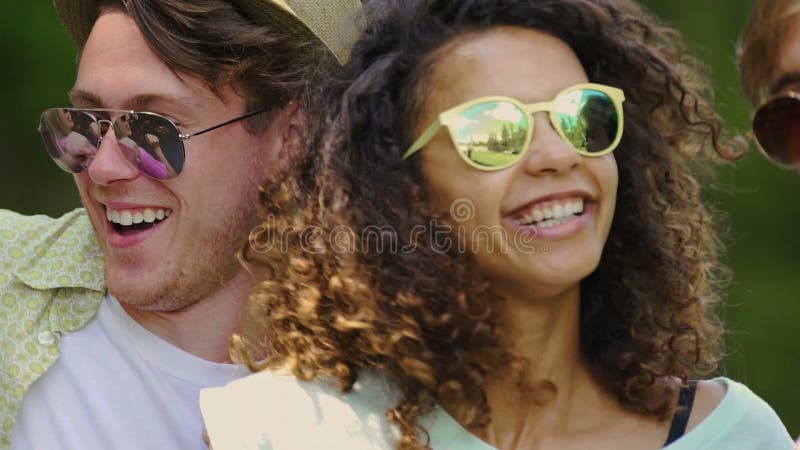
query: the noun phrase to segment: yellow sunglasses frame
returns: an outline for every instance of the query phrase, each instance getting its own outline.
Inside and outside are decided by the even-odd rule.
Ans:
[[[490,96],[477,98],[458,105],[439,114],[437,118],[420,136],[409,148],[402,157],[403,161],[408,158],[428,144],[442,126],[447,127],[450,137],[459,156],[472,167],[485,171],[495,171],[504,169],[513,165],[520,161],[527,152],[530,146],[535,126],[533,114],[544,111],[549,112],[549,119],[554,128],[563,140],[581,155],[591,157],[598,157],[612,152],[618,145],[623,135],[624,119],[622,104],[625,99],[624,93],[620,88],[594,83],[583,83],[570,86],[561,91],[550,101],[525,104],[513,98],[501,96]],[[497,101],[509,102],[525,113],[529,124],[523,149],[518,158],[504,165],[493,167],[480,165],[471,160],[455,147],[455,139],[451,126],[455,118],[464,111],[478,104]],[[568,140],[557,119],[558,112],[554,109],[556,102],[561,96],[577,90],[594,90],[605,94],[612,100],[618,117],[618,130],[613,142],[604,150],[597,152],[588,152],[579,150]]]

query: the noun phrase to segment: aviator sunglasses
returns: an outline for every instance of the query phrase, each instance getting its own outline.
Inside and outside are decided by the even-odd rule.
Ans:
[[[463,160],[476,169],[487,171],[501,170],[512,165],[521,159],[530,145],[534,130],[533,114],[542,111],[548,112],[551,124],[563,140],[583,156],[602,156],[614,150],[621,140],[623,129],[623,108],[624,94],[621,89],[600,84],[585,83],[571,86],[560,92],[552,101],[529,104],[524,104],[513,98],[496,96],[477,98],[443,112],[437,118],[408,149],[402,159],[408,158],[429,143],[441,126],[447,127],[456,150]]]
[[[753,119],[753,130],[762,151],[772,162],[781,167],[792,168],[800,167],[800,94],[790,93],[772,99],[759,108]]]
[[[178,126],[170,119],[157,113],[110,109],[54,108],[45,111],[41,114],[39,129],[46,150],[58,166],[69,173],[78,174],[88,169],[97,152],[103,137],[112,128],[123,155],[145,175],[158,180],[164,180],[176,177],[183,169],[185,158],[184,141],[194,137],[264,112],[263,110],[254,111],[205,129],[189,134],[183,134]],[[114,120],[110,119],[111,114],[119,114]]]

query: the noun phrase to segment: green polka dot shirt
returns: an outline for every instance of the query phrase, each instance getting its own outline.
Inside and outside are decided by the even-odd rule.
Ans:
[[[105,292],[103,256],[86,212],[81,208],[56,219],[45,216],[23,216],[13,212],[0,210],[0,450],[9,448],[15,418],[27,390],[58,359],[60,338],[63,334],[82,328],[95,316]]]

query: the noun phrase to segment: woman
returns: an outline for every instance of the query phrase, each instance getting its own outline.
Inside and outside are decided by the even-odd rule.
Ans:
[[[218,450],[231,448],[638,449],[791,449],[791,441],[775,413],[743,385],[724,378],[690,383],[715,370],[721,355],[721,326],[716,316],[721,278],[717,240],[694,173],[714,160],[732,159],[737,153],[721,140],[719,121],[704,95],[708,83],[687,65],[675,33],[656,24],[634,5],[614,0],[372,0],[365,13],[366,28],[342,74],[326,88],[327,120],[319,125],[309,148],[320,150],[267,205],[284,219],[266,221],[245,257],[271,272],[254,295],[244,335],[234,340],[234,354],[253,363],[265,348],[269,357],[256,367],[269,370],[221,389],[206,392],[201,401],[212,443]]]
[[[75,171],[88,166],[97,151],[96,146],[91,142],[82,134],[76,131],[76,127],[70,109],[55,109],[46,110],[42,115],[42,123],[50,123],[49,127],[42,125],[41,131],[51,136],[44,140],[46,150],[54,159],[59,166],[68,171]],[[90,128],[88,132],[94,132],[95,128]]]

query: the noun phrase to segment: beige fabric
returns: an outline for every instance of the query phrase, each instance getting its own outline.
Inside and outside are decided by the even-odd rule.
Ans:
[[[294,15],[296,16],[296,14],[294,12],[285,1],[281,0],[273,0],[274,3],[290,12]]]
[[[259,24],[275,28],[298,38],[311,38],[319,41],[329,49],[341,63],[346,61],[350,46],[355,39],[356,27],[353,26],[352,19],[361,6],[360,0],[229,0],[236,6],[250,19]],[[54,0],[55,7],[62,22],[80,51],[85,44],[92,27],[98,16],[97,0]]]

